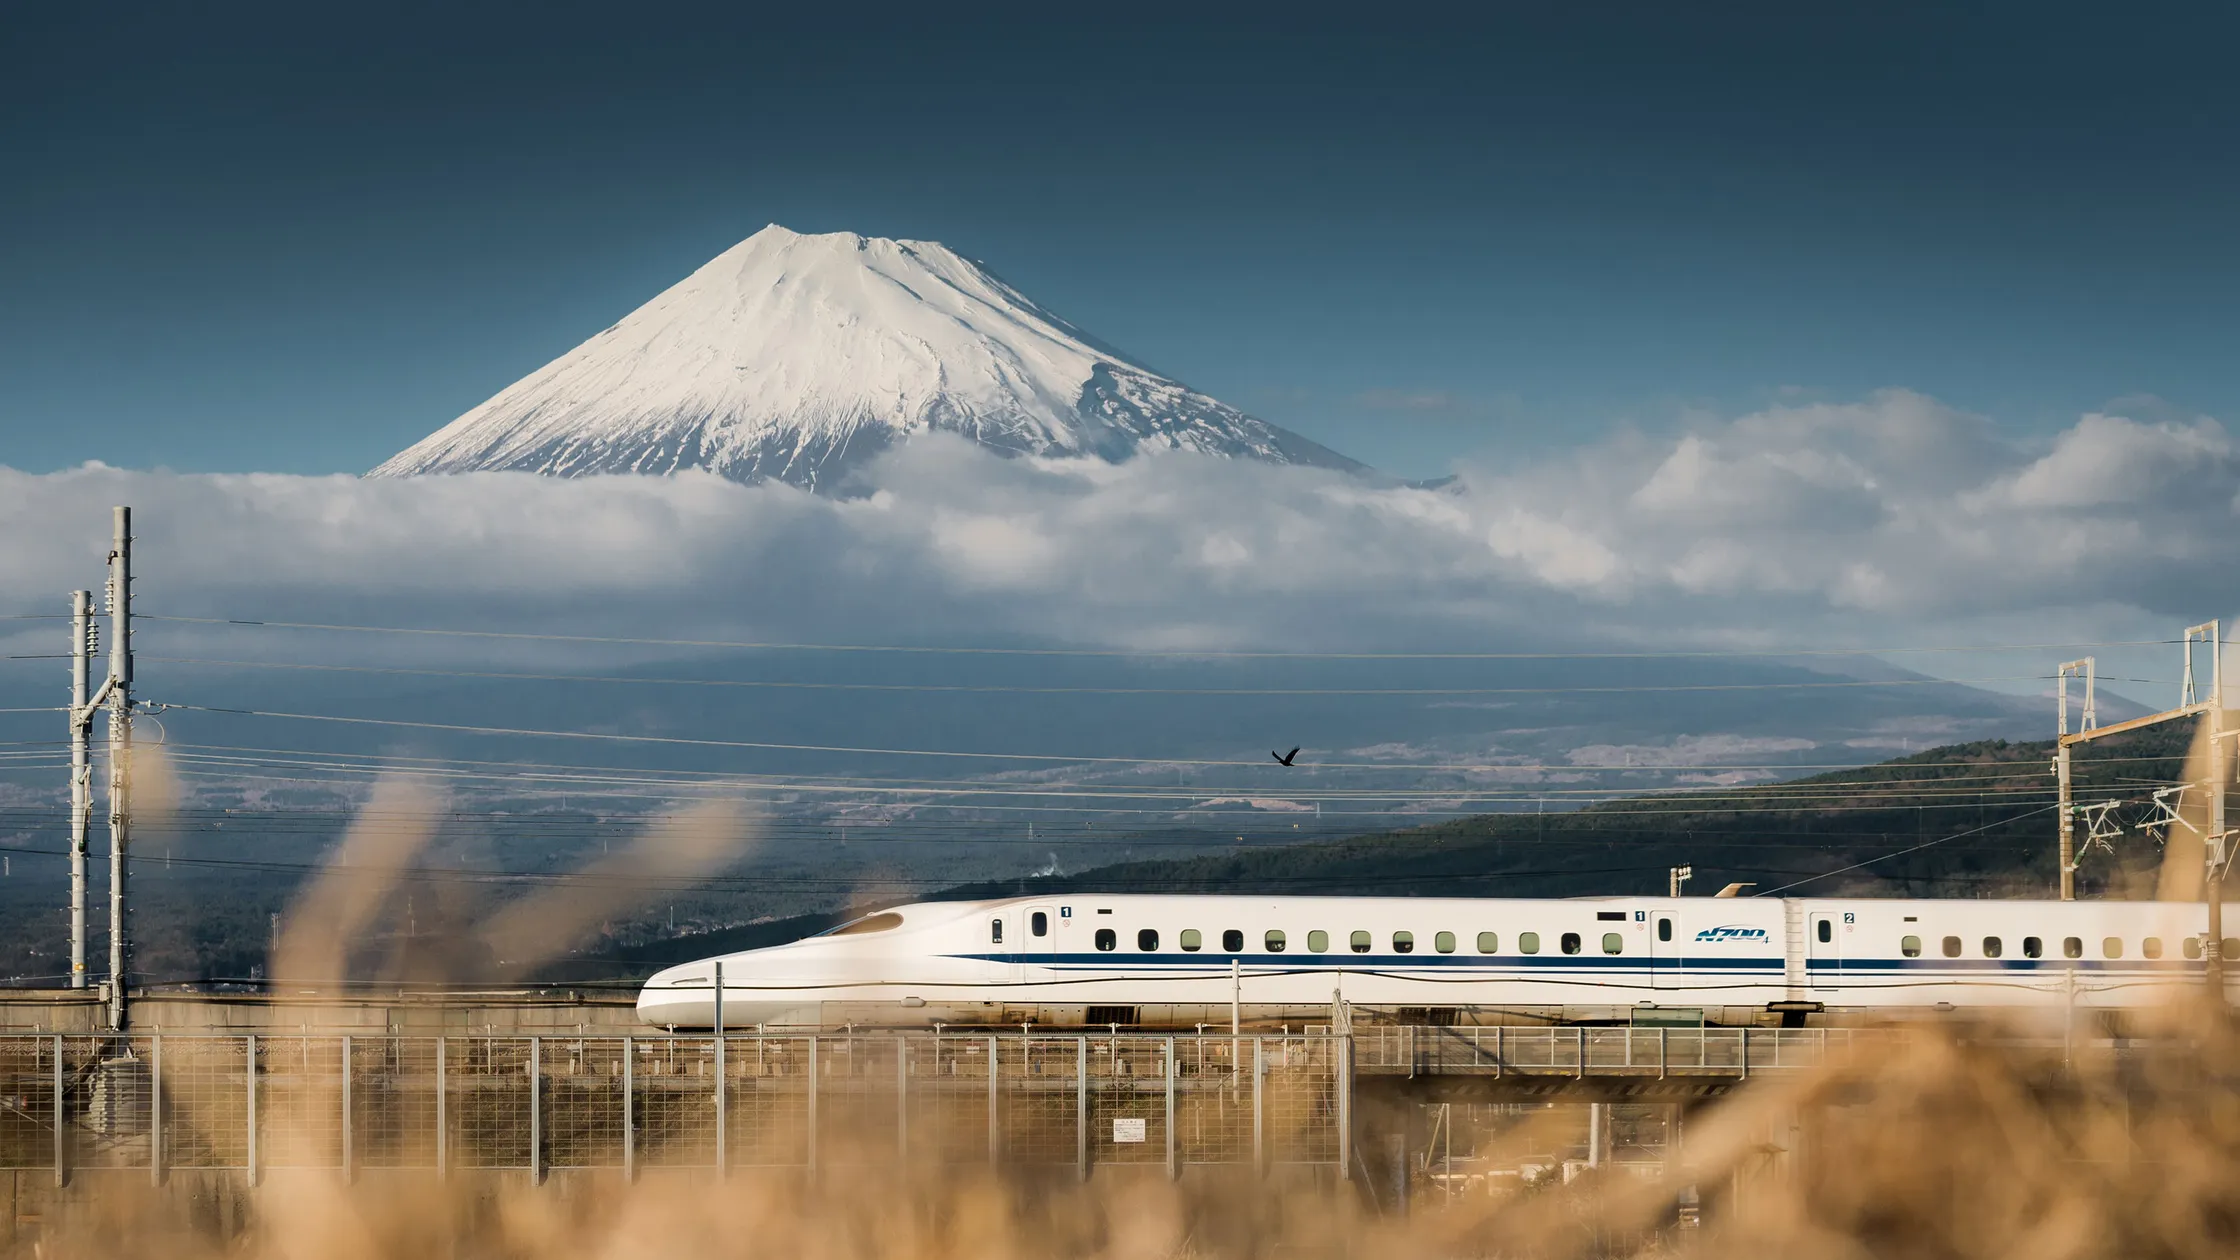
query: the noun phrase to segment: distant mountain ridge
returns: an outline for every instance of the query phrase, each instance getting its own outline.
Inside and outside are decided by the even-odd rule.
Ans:
[[[861,464],[914,433],[950,432],[1004,455],[1091,456],[1115,462],[1166,449],[1364,472],[1360,463],[1162,376],[1038,306],[981,265],[938,243],[833,234],[803,235],[773,224],[725,252],[611,326],[371,471],[383,477],[489,470],[523,470],[559,476],[706,470],[740,481],[780,480],[816,491],[834,490]]]

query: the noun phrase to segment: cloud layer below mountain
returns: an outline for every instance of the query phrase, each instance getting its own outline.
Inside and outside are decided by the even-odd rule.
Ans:
[[[112,502],[136,507],[143,608],[180,615],[548,629],[556,632],[866,642],[1050,642],[1172,649],[1890,642],[1993,626],[2038,641],[2117,633],[2224,614],[2240,463],[2217,422],[2086,415],[2048,443],[2018,443],[1985,419],[1896,390],[1851,403],[1782,407],[1660,435],[1625,432],[1549,460],[1474,465],[1441,490],[1379,486],[1334,472],[1165,455],[1119,464],[994,459],[950,438],[918,441],[885,457],[869,497],[841,500],[699,476],[557,480],[507,473],[370,482],[347,476],[181,475],[91,466],[45,476],[0,470],[0,612],[57,610],[72,587],[99,587]]]

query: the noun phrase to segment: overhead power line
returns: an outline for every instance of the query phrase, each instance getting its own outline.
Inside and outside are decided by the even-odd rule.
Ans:
[[[1604,694],[1846,689],[1959,685],[2052,680],[2052,675],[2034,674],[1952,679],[1926,677],[1902,679],[1789,681],[1757,683],[1659,684],[1588,686],[1364,688],[1332,687],[1255,688],[892,683],[678,678],[655,675],[622,676],[515,672],[179,657],[139,654],[141,660],[210,667],[549,682],[762,689],[882,692],[1245,696],[1454,696]],[[2154,682],[2159,680],[2102,677],[2101,681]]]
[[[135,612],[136,618],[191,624],[325,631],[598,644],[769,651],[1182,659],[1438,660],[1590,660],[1862,656],[2058,650],[2161,646],[2179,642],[2166,640],[1935,646],[1771,648],[1586,652],[1343,652],[1096,648],[1048,648],[969,646],[845,644],[786,641],[727,640],[578,635],[535,632],[365,625],[150,614]]]

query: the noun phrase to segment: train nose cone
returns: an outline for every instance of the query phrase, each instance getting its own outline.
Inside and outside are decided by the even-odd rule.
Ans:
[[[658,971],[642,988],[636,1004],[636,1012],[641,1021],[653,1025],[667,1027],[689,1027],[712,1023],[712,992],[705,964],[687,964]]]

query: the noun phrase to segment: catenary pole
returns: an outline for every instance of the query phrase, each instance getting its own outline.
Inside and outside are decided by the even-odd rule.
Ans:
[[[91,659],[94,649],[91,592],[81,590],[72,593],[71,648],[70,652],[71,696],[69,717],[71,810],[70,819],[70,988],[81,989],[87,987],[88,895],[88,854],[91,807],[90,713],[89,704]]]
[[[124,1032],[127,1020],[125,987],[128,968],[128,937],[126,927],[127,869],[130,817],[131,708],[132,658],[130,645],[131,557],[131,508],[118,505],[113,513],[113,545],[109,562],[110,672],[107,689],[109,724],[109,1022],[112,1031]]]
[[[2221,680],[2221,620],[2207,623],[2211,668],[2210,694],[2204,717],[2207,727],[2207,795],[2208,867],[2204,883],[2208,931],[2204,946],[2205,974],[2211,1002],[2221,1008],[2225,995],[2222,910],[2224,873],[2229,864],[2231,839],[2226,825],[2227,755],[2221,736],[2224,697]]]

